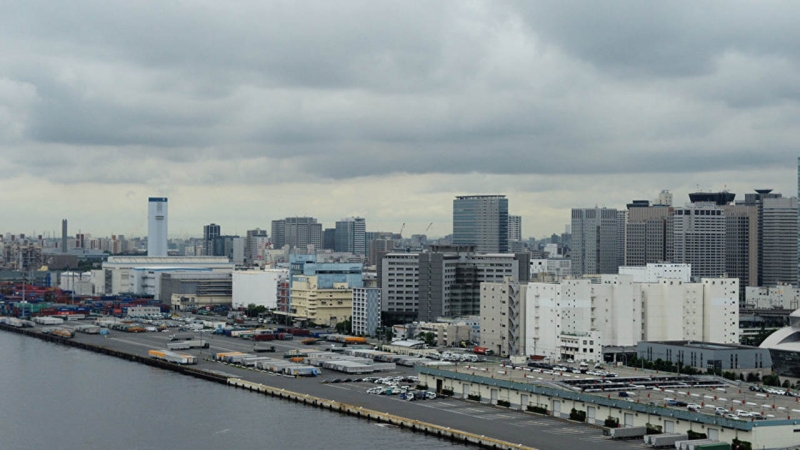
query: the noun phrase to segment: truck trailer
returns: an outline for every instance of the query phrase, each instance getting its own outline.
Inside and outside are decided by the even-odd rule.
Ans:
[[[149,350],[148,353],[150,357],[178,364],[184,365],[197,364],[197,359],[195,356],[177,353],[167,350]]]
[[[209,348],[209,343],[205,340],[198,340],[194,339],[184,341],[172,342],[167,344],[167,348],[170,350],[185,350],[195,348]]]

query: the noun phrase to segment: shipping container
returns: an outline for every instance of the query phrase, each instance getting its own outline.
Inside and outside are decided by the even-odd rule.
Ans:
[[[177,353],[171,351],[165,350],[149,350],[147,354],[153,358],[159,359],[178,364],[186,365],[193,364],[197,364],[197,359],[195,356]]]

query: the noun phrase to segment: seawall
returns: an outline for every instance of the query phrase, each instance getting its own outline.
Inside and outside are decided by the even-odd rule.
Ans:
[[[103,354],[135,362],[234,387],[330,411],[397,426],[401,428],[437,437],[470,444],[485,448],[500,449],[535,449],[533,448],[463,431],[424,422],[318,397],[274,387],[191,367],[124,352],[106,347],[40,333],[34,329],[14,327],[0,323],[0,330],[16,333],[46,341]]]

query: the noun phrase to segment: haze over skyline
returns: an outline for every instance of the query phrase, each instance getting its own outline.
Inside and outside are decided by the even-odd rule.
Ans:
[[[326,228],[344,216],[365,216],[368,230],[398,231],[405,221],[405,236],[423,232],[431,221],[431,237],[451,233],[453,197],[468,194],[506,194],[510,214],[523,216],[523,237],[562,233],[572,207],[622,207],[632,199],[655,199],[662,189],[672,190],[676,204],[686,203],[690,191],[729,189],[740,197],[756,188],[772,188],[788,197],[797,195],[797,158],[800,147],[800,4],[793,2],[616,2],[611,5],[573,1],[437,2],[117,2],[77,1],[64,4],[33,0],[9,2],[0,20],[0,174],[2,233],[59,232],[62,217],[69,219],[71,233],[147,235],[147,197],[169,196],[171,236],[200,236],[203,224],[218,223],[226,235],[269,226],[271,220],[300,215],[316,216]]]

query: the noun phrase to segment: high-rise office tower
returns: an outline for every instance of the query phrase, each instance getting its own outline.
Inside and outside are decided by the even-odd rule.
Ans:
[[[149,197],[148,202],[148,257],[164,257],[168,256],[168,199],[165,197]]]
[[[62,225],[61,248],[61,253],[67,253],[68,249],[67,250],[68,242],[68,224],[67,219],[63,219],[62,221]]]
[[[335,251],[340,252],[348,252],[359,255],[366,255],[366,226],[364,218],[356,217],[346,218],[336,222],[335,235]]]
[[[572,209],[571,226],[572,234],[571,238],[572,248],[570,256],[573,275],[578,276],[586,274],[610,274],[617,273],[620,259],[619,215],[617,209],[599,208],[591,208],[587,209]]]
[[[284,246],[286,241],[285,237],[286,221],[284,220],[273,220],[271,223],[271,231],[272,247],[275,249],[280,249]]]
[[[328,250],[335,250],[335,232],[336,232],[335,228],[326,228],[323,232],[323,241],[322,248]]]
[[[665,239],[666,221],[671,212],[671,208],[660,205],[651,205],[645,200],[635,200],[627,205],[628,213],[625,225],[624,266],[644,266],[650,263],[656,263],[665,261]]]
[[[725,212],[720,205],[713,202],[697,202],[683,207],[674,209],[674,214],[669,217],[667,223],[667,260],[676,263],[691,264],[692,277],[721,277],[725,275],[726,265],[725,255],[726,235],[726,219]]]
[[[453,245],[473,245],[478,253],[506,253],[508,249],[509,228],[508,201],[504,195],[474,195],[470,196],[458,196],[453,202]]]
[[[725,240],[725,272],[727,277],[740,279],[740,300],[744,301],[745,287],[758,285],[758,260],[759,248],[758,225],[758,210],[757,205],[737,204],[721,206],[725,213]]]
[[[440,317],[460,317],[480,314],[480,286],[482,282],[501,281],[507,277],[521,281],[527,281],[530,273],[530,254],[475,254],[472,246],[431,246],[428,251],[419,254],[418,279],[419,303],[417,321],[435,321]],[[387,294],[391,301],[393,289],[388,289]]]
[[[321,248],[322,240],[322,225],[318,223],[316,218],[308,217],[290,217],[285,219],[272,221],[272,236],[273,248],[279,249],[288,244],[292,248],[298,248],[306,251],[308,245],[313,245],[315,249]]]
[[[221,235],[221,227],[216,224],[212,223],[203,227],[203,255],[213,256],[213,240]]]
[[[259,248],[265,248],[268,238],[266,230],[262,230],[258,228],[253,230],[248,230],[244,241],[243,258],[247,263],[252,263],[258,259],[259,255]]]
[[[521,230],[522,216],[510,215],[508,217],[508,237],[509,241],[521,241]]]
[[[789,284],[796,285],[798,281],[795,266],[798,251],[796,238],[798,225],[797,221],[798,205],[796,197],[787,198],[778,193],[773,193],[771,189],[759,189],[754,193],[746,194],[745,204],[754,205],[758,208],[758,238],[759,242],[758,265],[758,277],[760,286],[774,286],[778,284]]]

